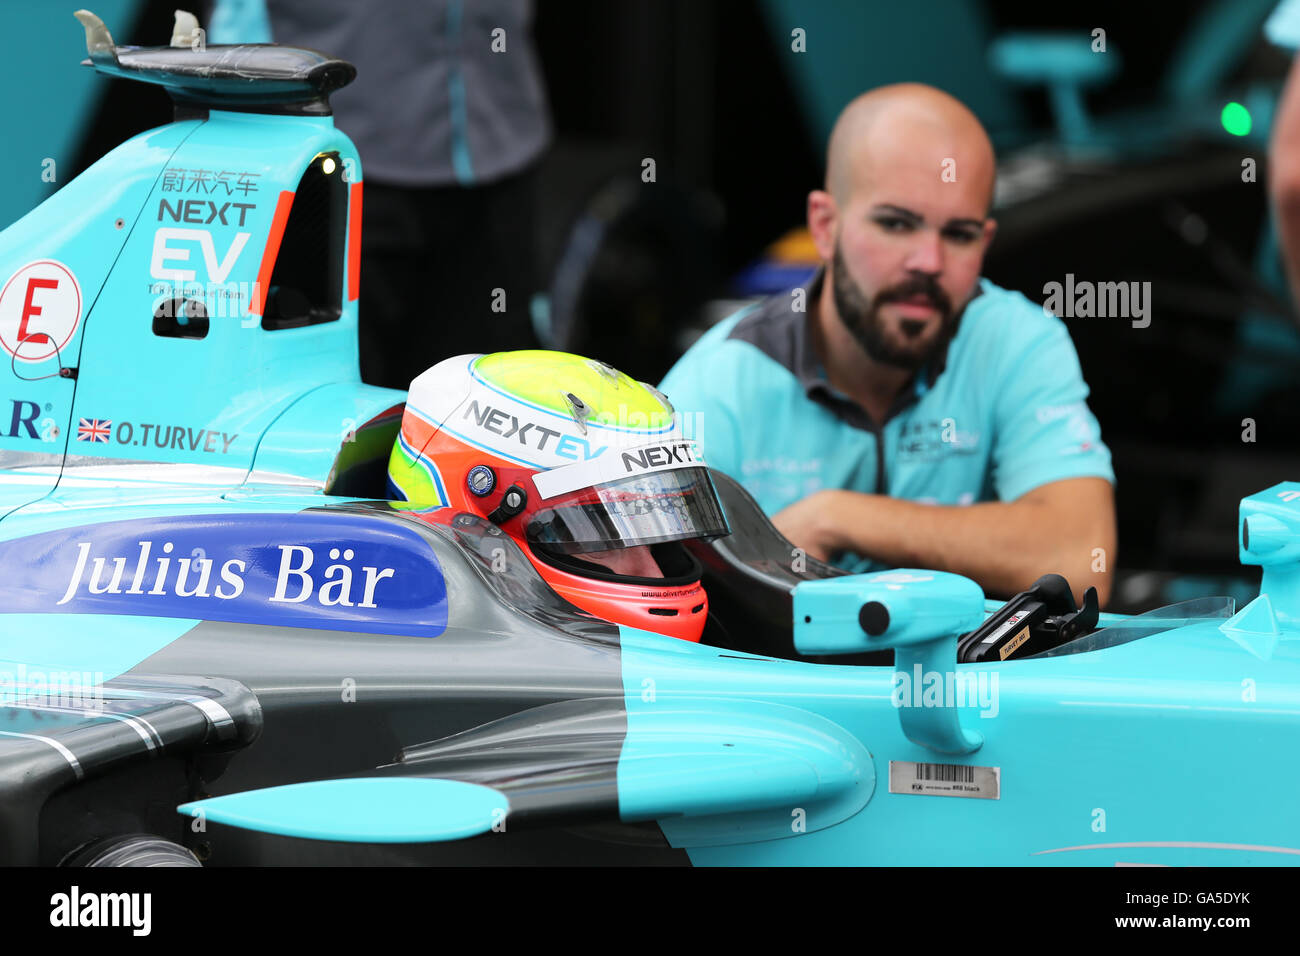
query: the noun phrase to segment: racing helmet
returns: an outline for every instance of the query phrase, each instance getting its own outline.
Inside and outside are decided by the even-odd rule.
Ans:
[[[512,537],[552,588],[574,604],[603,619],[698,642],[709,611],[699,562],[681,543],[731,533],[697,442],[685,437],[672,406],[663,394],[601,362],[562,352],[531,350],[454,357],[437,364],[412,381],[400,431],[388,463],[391,496],[420,505],[451,507],[485,517]]]

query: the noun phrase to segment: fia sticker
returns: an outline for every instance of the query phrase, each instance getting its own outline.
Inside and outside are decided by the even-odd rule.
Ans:
[[[53,358],[70,343],[81,318],[82,295],[76,277],[66,265],[53,260],[38,260],[20,267],[0,290],[0,345],[20,362],[37,363]]]
[[[889,761],[889,793],[894,794],[929,795],[1000,800],[1000,767],[984,767],[958,764],[926,763],[903,761]]]
[[[993,643],[998,639],[1011,630],[1022,620],[1028,615],[1028,611],[1021,611],[1013,614],[987,637],[981,641],[981,645]]]

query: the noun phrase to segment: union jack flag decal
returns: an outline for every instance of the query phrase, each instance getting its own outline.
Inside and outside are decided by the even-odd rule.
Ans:
[[[78,425],[77,440],[84,441],[108,443],[112,420],[89,419],[81,418]]]

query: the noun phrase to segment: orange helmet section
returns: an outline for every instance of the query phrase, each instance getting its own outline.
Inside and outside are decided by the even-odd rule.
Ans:
[[[707,595],[698,578],[689,584],[658,588],[643,578],[634,583],[605,580],[568,571],[539,556],[535,545],[529,541],[524,528],[533,510],[500,520],[500,528],[514,539],[543,579],[566,600],[601,619],[698,643],[702,636],[708,613]],[[539,497],[532,479],[534,472],[443,435],[434,435],[424,452],[436,460],[444,477],[450,506],[487,517],[501,505],[509,487],[519,487],[535,502]],[[467,476],[480,465],[490,469],[494,478],[492,490],[480,496],[469,491]]]
[[[512,534],[531,564],[555,592],[574,605],[603,620],[694,642],[701,640],[708,614],[707,594],[699,580],[670,587],[655,587],[653,582],[635,584],[606,582],[566,571],[538,557],[528,542]],[[440,507],[432,511],[414,512],[413,516],[429,523],[446,523],[455,509]]]
[[[618,585],[611,587],[606,583],[571,573],[539,560],[525,547],[534,565],[554,590],[575,605],[605,620],[694,642],[701,639],[707,617],[708,605],[706,593],[699,581],[681,587],[657,588],[647,585]]]

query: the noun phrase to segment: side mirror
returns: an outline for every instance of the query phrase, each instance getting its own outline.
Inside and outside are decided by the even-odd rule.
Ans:
[[[1242,564],[1263,566],[1260,593],[1268,597],[1278,624],[1294,630],[1300,623],[1300,482],[1284,482],[1241,500],[1239,514],[1239,557]]]
[[[944,674],[944,687],[954,684],[958,637],[978,627],[985,617],[983,590],[971,579],[945,572],[910,569],[888,571],[803,582],[794,589],[794,644],[802,654],[844,654],[893,648],[895,655],[895,672]],[[961,727],[957,709],[946,700],[939,707],[903,706],[899,708],[903,734],[914,742],[943,753],[970,753],[982,746],[982,735]]]

